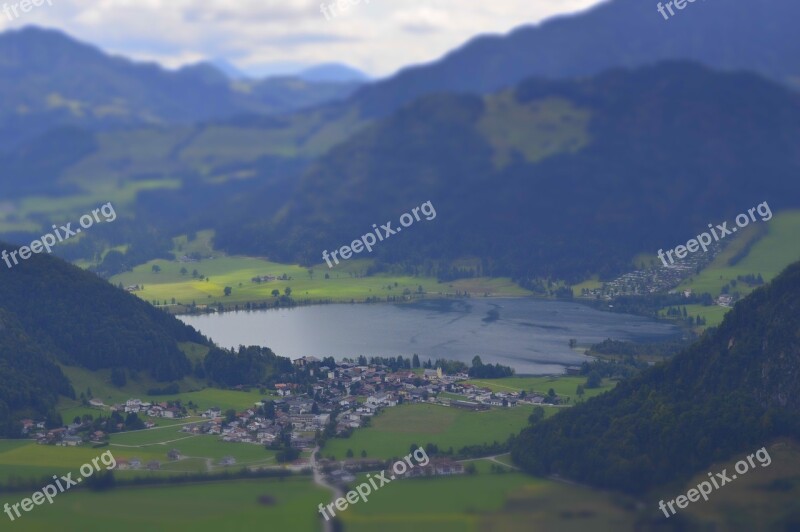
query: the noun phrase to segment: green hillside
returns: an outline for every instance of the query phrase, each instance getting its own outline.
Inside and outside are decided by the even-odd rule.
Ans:
[[[667,362],[661,364],[628,381],[621,382],[614,390],[561,413],[558,417],[526,428],[515,442],[512,454],[516,463],[534,474],[558,474],[596,486],[634,493],[670,482],[687,480],[688,476],[709,466],[711,462],[727,460],[734,454],[751,451],[778,437],[800,435],[798,374],[800,351],[797,332],[800,328],[800,263],[795,263],[768,284],[738,303],[718,328],[708,331],[696,344]]]

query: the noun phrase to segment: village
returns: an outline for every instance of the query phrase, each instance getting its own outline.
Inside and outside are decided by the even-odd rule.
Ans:
[[[184,405],[179,401],[149,402],[133,397],[123,403],[107,406],[95,398],[88,402],[90,406],[110,412],[115,431],[150,429],[156,427],[157,418],[173,420],[187,419],[180,431],[187,434],[216,436],[223,442],[252,444],[276,448],[283,447],[305,450],[315,447],[322,433],[347,437],[353,430],[369,425],[370,419],[384,409],[407,403],[427,403],[478,411],[493,407],[512,408],[524,405],[559,404],[562,399],[553,393],[493,392],[488,388],[465,382],[471,377],[465,372],[446,374],[441,367],[393,370],[386,365],[343,362],[325,365],[317,357],[307,356],[294,361],[295,368],[313,375],[314,384],[277,383],[266,398],[241,411],[229,410],[223,412],[219,407],[211,407],[201,411],[191,404]],[[108,441],[109,433],[91,429],[91,419],[75,420],[67,426],[46,430],[44,421],[23,420],[23,434],[41,444],[71,446]]]

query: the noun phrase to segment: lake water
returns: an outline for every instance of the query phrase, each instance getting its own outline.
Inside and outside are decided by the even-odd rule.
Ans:
[[[562,373],[566,365],[580,364],[586,358],[569,348],[568,341],[574,337],[582,346],[607,339],[645,341],[678,337],[681,333],[675,326],[636,316],[599,311],[581,304],[520,298],[508,299],[425,300],[408,304],[332,304],[285,309],[235,312],[197,316],[181,316],[182,321],[193,326],[221,346],[258,345],[270,347],[276,354],[293,358],[309,355],[319,357],[398,356],[409,357],[416,353],[423,360],[441,358],[464,361],[469,365],[474,355],[480,355],[484,363],[499,363],[514,367],[518,374]]]

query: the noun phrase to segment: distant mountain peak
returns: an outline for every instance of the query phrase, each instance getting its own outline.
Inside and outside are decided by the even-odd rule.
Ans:
[[[296,77],[307,81],[316,82],[366,82],[370,80],[369,76],[363,72],[347,65],[339,63],[323,63],[303,70],[296,74]]]

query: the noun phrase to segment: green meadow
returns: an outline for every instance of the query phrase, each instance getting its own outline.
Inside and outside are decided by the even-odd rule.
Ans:
[[[133,487],[118,488],[105,492],[93,492],[86,490],[69,491],[57,496],[52,505],[44,504],[23,515],[15,525],[30,531],[44,531],[58,529],[105,532],[111,530],[123,532],[191,530],[201,532],[260,530],[264,528],[297,532],[316,532],[320,530],[317,505],[331,497],[329,492],[312,484],[307,478],[291,478],[286,480],[267,479],[196,483],[184,485]],[[0,503],[17,503],[26,495],[22,493],[0,495]]]
[[[199,413],[213,407],[218,407],[223,411],[230,409],[240,411],[250,407],[263,399],[276,397],[268,393],[263,395],[257,388],[247,391],[227,390],[210,387],[205,383],[192,378],[186,378],[178,382],[181,392],[177,394],[150,396],[145,392],[152,387],[163,387],[165,383],[158,383],[140,374],[134,378],[129,375],[127,385],[121,388],[114,387],[110,381],[110,370],[99,370],[94,372],[80,368],[68,366],[61,366],[66,376],[70,379],[77,395],[91,388],[94,399],[102,400],[107,406],[134,398],[147,402],[162,402],[180,400],[185,407],[190,401],[196,405]],[[59,408],[65,421],[71,421],[74,416],[89,413],[95,416],[99,414],[109,415],[109,411],[81,406],[80,402],[62,398]],[[186,421],[158,418],[155,422],[160,425],[170,425]],[[201,348],[200,351],[205,352],[207,348]]]
[[[577,386],[586,384],[586,376],[538,376],[536,377],[513,377],[498,379],[487,379],[469,380],[464,382],[491,389],[494,392],[519,392],[524,390],[528,393],[536,392],[545,394],[552,388],[558,396],[569,397],[573,401],[577,399],[576,394]],[[591,389],[585,389],[584,400],[614,388],[616,381],[605,379],[599,388]]]
[[[135,457],[143,458],[139,455],[152,456],[157,456],[153,459],[165,460],[167,452],[172,449],[178,449],[183,456],[196,458],[209,459],[215,463],[225,456],[233,456],[237,461],[236,467],[246,464],[265,463],[274,461],[275,452],[265,449],[263,445],[245,443],[225,442],[220,440],[219,436],[205,435],[195,435],[182,432],[176,427],[119,433],[111,435],[109,448],[114,454],[127,459]]]
[[[699,293],[708,292],[717,297],[723,285],[741,275],[761,273],[766,283],[771,280],[790,264],[800,259],[800,241],[797,236],[800,225],[800,211],[795,210],[777,214],[768,222],[757,222],[766,226],[766,233],[754,243],[746,257],[733,266],[728,265],[731,258],[753,239],[758,236],[754,230],[743,231],[741,236],[735,240],[705,269],[682,284],[681,288],[690,288]],[[753,290],[742,283],[738,283],[735,289],[744,296]]]
[[[370,427],[357,429],[348,439],[329,439],[321,453],[325,457],[332,455],[338,459],[344,459],[349,448],[358,457],[363,449],[368,457],[384,459],[406,455],[412,444],[425,445],[432,442],[445,451],[450,447],[457,450],[466,445],[480,444],[505,441],[510,434],[517,434],[525,425],[534,407],[524,407],[497,409],[481,412],[475,412],[433,404],[412,404],[389,408],[373,418]],[[558,409],[548,408],[546,412],[551,415]]]
[[[111,283],[126,286],[139,285],[145,288],[134,293],[146,301],[168,306],[172,310],[179,311],[192,303],[204,305],[221,303],[225,305],[243,305],[249,302],[269,302],[275,300],[274,289],[284,295],[286,288],[291,288],[291,297],[298,301],[326,301],[339,302],[362,301],[371,298],[402,297],[406,295],[423,293],[427,295],[455,295],[466,292],[476,296],[525,296],[531,294],[506,278],[480,278],[441,283],[433,278],[383,274],[368,277],[364,276],[372,261],[368,259],[348,260],[330,269],[324,262],[311,268],[272,262],[265,258],[226,255],[213,249],[214,231],[200,231],[191,242],[184,236],[174,238],[176,257],[196,253],[203,258],[196,262],[184,263],[166,260],[154,260],[111,278]],[[255,283],[252,278],[267,276],[281,277],[285,274],[292,279]],[[226,286],[231,288],[230,295],[224,296]],[[154,272],[155,265],[161,270]]]
[[[580,487],[533,477],[520,473],[491,473],[489,461],[475,460],[478,474],[447,477],[395,480],[370,496],[368,503],[358,502],[341,513],[347,532],[404,532],[411,530],[418,532],[461,532],[550,530],[583,532],[587,530],[632,530],[635,516],[622,508],[617,497]]]
[[[690,288],[696,293],[708,292],[715,297],[719,296],[723,286],[736,280],[738,276],[761,274],[765,282],[769,282],[790,264],[800,259],[800,239],[796,238],[800,230],[800,210],[789,210],[775,215],[770,221],[757,223],[765,225],[766,232],[761,237],[753,225],[737,234],[736,239],[706,268],[680,285],[680,289]],[[723,307],[707,307],[691,305],[687,307],[687,313],[692,316],[704,316],[707,320],[707,326],[714,326],[720,323],[728,309]],[[755,240],[746,257],[733,266],[729,264],[729,260]],[[743,298],[755,289],[740,281],[729,292],[738,291]]]
[[[232,468],[237,470],[246,466],[275,466],[275,452],[256,444],[224,442],[217,436],[184,434],[174,427],[112,434],[109,446],[94,448],[89,445],[66,447],[38,444],[29,440],[0,440],[0,484],[15,478],[38,478],[75,471],[82,465],[109,450],[117,460],[129,460],[136,458],[145,463],[155,460],[161,463],[162,470],[176,472],[219,472],[225,468],[218,464],[223,457],[230,456],[236,459],[236,463]],[[117,475],[131,477],[152,474],[143,470],[119,470]],[[184,459],[173,462],[168,460],[167,453],[173,449],[179,450]],[[162,471],[155,474],[166,474]]]
[[[274,302],[273,289],[283,294],[287,288],[291,288],[291,297],[297,301],[359,302],[376,297],[385,301],[387,297],[403,298],[404,294],[418,294],[420,285],[425,296],[446,296],[467,292],[475,296],[525,296],[531,294],[505,278],[479,278],[440,283],[434,278],[386,275],[362,276],[368,265],[364,260],[354,261],[345,268],[337,267],[331,270],[324,264],[310,268],[276,263],[262,258],[220,256],[213,259],[205,259],[195,263],[184,263],[162,260],[154,260],[111,278],[113,284],[145,286],[136,295],[149,302],[172,305],[173,298],[178,306],[194,304],[201,305],[243,305],[249,302]],[[250,280],[255,277],[271,275],[276,277],[288,275],[292,280],[255,283]],[[203,280],[191,278],[193,270],[204,276]],[[161,269],[157,274],[151,270],[155,264]],[[229,296],[223,295],[226,287],[232,288]],[[185,267],[189,272],[183,275],[179,272]]]
[[[16,441],[0,440],[0,482],[5,483],[15,477],[24,479],[49,477],[55,474],[62,474],[72,471],[76,471],[79,467],[111,449],[107,447],[95,449],[88,446],[74,447],[67,447],[40,445],[28,440]]]

